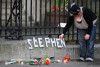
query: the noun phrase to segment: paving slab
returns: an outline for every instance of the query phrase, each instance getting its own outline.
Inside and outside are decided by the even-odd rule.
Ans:
[[[79,62],[75,60],[70,61],[69,60],[67,64],[66,62],[66,64],[62,62],[58,63],[52,63],[49,65],[40,65],[42,66],[38,65],[34,65],[24,64],[22,65],[18,63],[14,64],[5,65],[5,63],[3,62],[0,63],[0,67],[100,67],[100,59],[95,59],[94,62],[84,62],[86,61],[82,62]]]

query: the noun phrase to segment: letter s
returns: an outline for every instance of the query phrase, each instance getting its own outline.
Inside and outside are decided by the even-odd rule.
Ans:
[[[32,40],[31,39],[27,39],[29,46],[30,44],[29,49],[33,49],[31,42]]]

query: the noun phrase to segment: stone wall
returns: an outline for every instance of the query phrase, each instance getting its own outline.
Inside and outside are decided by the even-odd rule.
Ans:
[[[40,0],[37,0],[37,5],[36,5],[36,0],[32,0],[32,22],[35,23],[35,19],[37,22],[40,22],[40,9],[41,9],[42,11],[41,11],[41,22],[42,22],[42,25],[44,23],[44,19],[45,19],[45,0],[42,0],[42,5],[41,8],[40,8]],[[30,8],[31,0],[27,0],[27,18],[28,18],[28,22],[30,19],[29,19],[31,15],[30,13],[31,13],[31,7]],[[23,1],[22,4],[23,4],[23,18],[25,16],[25,10],[26,10],[26,0],[22,0]],[[38,11],[36,12],[36,11]],[[37,9],[37,10],[36,10]],[[37,15],[36,15],[37,14]],[[36,19],[37,18],[37,19]]]

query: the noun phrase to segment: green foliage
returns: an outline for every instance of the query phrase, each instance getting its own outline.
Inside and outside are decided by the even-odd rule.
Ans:
[[[53,5],[52,5],[52,10],[51,10],[52,12],[56,11],[56,12],[60,12],[63,13],[65,11],[65,13],[68,13],[68,2],[69,2],[69,0],[51,0],[51,2]],[[50,0],[47,1],[50,2]],[[50,10],[49,11],[50,11]]]

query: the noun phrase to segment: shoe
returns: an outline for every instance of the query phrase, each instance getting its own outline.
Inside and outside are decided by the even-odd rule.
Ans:
[[[86,60],[82,57],[81,57],[76,61],[83,61]]]
[[[91,58],[86,58],[86,62],[93,62],[93,59]]]

